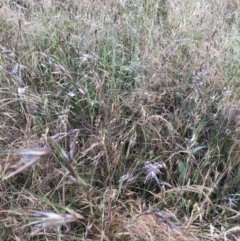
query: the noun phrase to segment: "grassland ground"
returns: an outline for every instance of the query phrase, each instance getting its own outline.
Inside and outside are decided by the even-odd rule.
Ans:
[[[239,157],[240,117],[240,70],[240,32],[240,6],[237,0],[206,1],[174,0],[72,0],[6,1],[0,0],[0,19],[0,240],[8,241],[17,240],[110,241],[201,240],[240,240],[240,161]]]

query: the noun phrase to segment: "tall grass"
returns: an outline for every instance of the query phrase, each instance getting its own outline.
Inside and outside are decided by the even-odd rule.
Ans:
[[[0,13],[0,56],[1,136],[0,143],[1,163],[0,240],[240,240],[239,216],[240,194],[239,131],[239,40],[239,5],[237,0],[219,1],[158,0],[118,1],[51,1],[3,1]]]

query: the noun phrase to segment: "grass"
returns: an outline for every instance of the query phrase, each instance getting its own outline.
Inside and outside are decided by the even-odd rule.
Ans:
[[[105,240],[240,240],[239,212],[240,194],[239,127],[240,123],[239,100],[239,5],[237,0],[219,1],[215,3],[203,0],[197,2],[188,0],[180,1],[151,0],[123,1],[76,1],[3,1],[0,10],[0,134],[1,173],[0,192],[0,240]]]

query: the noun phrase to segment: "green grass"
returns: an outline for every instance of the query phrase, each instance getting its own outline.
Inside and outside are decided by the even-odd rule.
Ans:
[[[235,0],[212,2],[202,0],[197,2],[188,0],[180,1],[151,0],[123,1],[43,1],[4,2],[0,10],[0,151],[1,157],[0,174],[0,240],[103,240],[239,240],[240,171],[239,150],[240,125],[239,98],[239,3]]]

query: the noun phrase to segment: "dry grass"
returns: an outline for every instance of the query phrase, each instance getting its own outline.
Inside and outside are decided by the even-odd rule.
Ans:
[[[163,240],[240,240],[239,217],[240,194],[239,130],[240,123],[239,114],[239,4],[237,0],[220,1],[158,0],[142,1],[101,1],[77,0],[63,1],[44,0],[40,1],[2,1],[0,11],[0,150],[1,157],[0,170],[0,240],[100,240],[104,241]]]

